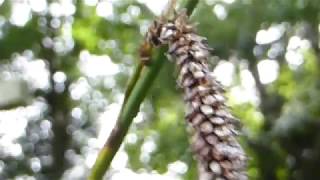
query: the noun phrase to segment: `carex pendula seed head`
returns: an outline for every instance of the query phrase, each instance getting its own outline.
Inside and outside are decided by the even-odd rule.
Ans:
[[[198,162],[199,174],[199,180],[246,180],[247,176],[245,172],[246,162],[246,157],[244,152],[236,138],[237,135],[235,125],[237,120],[232,116],[228,108],[225,104],[224,91],[222,85],[212,76],[208,67],[208,60],[212,50],[208,45],[206,38],[197,34],[193,25],[188,22],[188,17],[184,10],[171,20],[167,20],[161,19],[153,22],[146,35],[146,40],[154,46],[169,45],[168,53],[174,60],[179,71],[177,81],[178,86],[184,91],[184,99],[187,105],[186,116],[186,120],[188,124],[193,129],[192,146],[195,157]]]

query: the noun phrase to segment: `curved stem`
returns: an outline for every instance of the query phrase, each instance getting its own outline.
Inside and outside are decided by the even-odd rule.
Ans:
[[[109,138],[100,152],[94,165],[92,169],[91,176],[90,174],[89,180],[101,180],[105,172],[109,167],[114,156],[118,150],[131,124],[133,119],[137,114],[139,110],[140,105],[146,95],[162,66],[165,59],[164,54],[164,50],[159,53],[160,57],[156,58],[150,66],[143,68],[141,75],[138,81],[137,81],[128,98],[122,112],[119,116],[117,123],[113,129]]]
[[[141,104],[151,86],[158,74],[164,62],[166,57],[164,55],[165,49],[161,48],[158,52],[156,57],[150,62],[152,62],[150,66],[144,66],[144,68],[139,67],[133,76],[132,80],[130,80],[121,111],[116,124],[112,131],[110,136],[104,146],[99,153],[95,163],[87,180],[101,180],[109,167],[125,136],[126,135],[134,117],[136,116],[139,110]],[[193,10],[198,2],[198,0],[191,0],[186,4],[188,15],[190,15]]]
[[[128,84],[127,87],[124,98],[120,112],[121,115],[123,110],[123,109],[127,102],[128,98],[130,95],[138,80],[141,74],[143,67],[143,65],[140,61],[137,66],[135,68],[134,73],[130,79]]]

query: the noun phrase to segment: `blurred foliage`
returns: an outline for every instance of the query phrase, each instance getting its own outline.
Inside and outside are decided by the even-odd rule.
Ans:
[[[137,50],[147,26],[154,18],[153,12],[141,1],[128,0],[114,1],[102,1],[97,4],[93,1],[40,1],[46,4],[41,11],[37,5],[38,1],[13,1],[5,0],[0,2],[0,98],[5,100],[1,101],[0,122],[0,141],[0,179],[33,177],[37,179],[83,179],[88,173],[96,154],[106,138],[106,129],[111,129],[117,112],[114,107],[119,107],[128,78],[137,62]],[[316,0],[208,0],[201,1],[191,19],[195,23],[200,34],[208,38],[209,43],[215,50],[211,64],[215,71],[221,67],[222,60],[234,69],[232,75],[223,69],[218,75],[218,79],[231,76],[231,83],[225,83],[230,107],[235,115],[242,121],[242,135],[240,140],[249,156],[248,171],[250,179],[262,179],[266,180],[279,179],[320,179],[320,171],[316,171],[320,164],[320,73],[319,22],[320,3]],[[134,123],[124,144],[124,150],[129,158],[126,167],[136,172],[176,173],[183,179],[197,179],[197,169],[189,146],[188,129],[184,121],[184,106],[181,93],[177,88],[174,75],[176,71],[171,62],[167,61]],[[274,71],[278,73],[272,81],[264,82],[263,78],[271,76]],[[172,168],[180,161],[188,168]],[[14,19],[18,12],[25,23]],[[11,123],[14,129],[7,131],[5,125]],[[9,136],[10,131],[17,131],[16,136]],[[100,64],[90,65],[90,62],[109,62]],[[276,64],[270,68],[264,62]],[[22,5],[22,9],[15,9],[17,4]],[[6,86],[14,82],[15,86]],[[268,72],[262,73],[264,67]]]

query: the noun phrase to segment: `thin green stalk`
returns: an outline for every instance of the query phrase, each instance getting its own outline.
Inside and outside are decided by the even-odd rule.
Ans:
[[[110,165],[113,158],[120,146],[131,124],[134,117],[135,117],[139,110],[140,105],[146,95],[162,66],[164,61],[165,61],[164,50],[159,52],[159,57],[152,61],[152,63],[150,66],[143,68],[140,78],[136,83],[134,88],[132,89],[131,94],[128,98],[126,103],[120,116],[109,138],[100,152],[97,158],[96,162],[93,167],[89,180],[98,180],[102,179],[103,175]]]
[[[126,90],[125,95],[122,106],[120,112],[121,114],[126,103],[129,96],[130,96],[131,92],[140,76],[142,70],[144,65],[140,62],[136,67],[134,71],[134,73],[130,79]],[[187,13],[189,16],[193,13],[192,12],[197,4],[199,0],[190,0],[192,1],[188,1],[186,5]],[[168,13],[171,11],[169,10],[166,12]],[[170,7],[168,8],[172,8],[174,7]]]
[[[189,0],[186,5],[185,7],[187,10],[187,15],[190,16],[195,8],[199,1],[200,0]]]
[[[140,62],[139,61],[138,65],[136,65],[134,72],[134,73],[130,79],[128,84],[127,87],[125,94],[125,95],[122,105],[120,112],[120,114],[122,113],[123,109],[126,104],[127,100],[136,84],[136,83],[138,80],[140,76],[144,65]]]
[[[147,93],[162,67],[166,58],[164,55],[166,49],[162,48],[158,52],[156,58],[153,58],[151,65],[140,69],[138,68],[128,86],[128,89],[126,93],[122,109],[117,122],[111,133],[109,138],[99,153],[88,180],[101,180],[109,167],[113,158],[118,150],[125,136],[126,135],[134,117],[136,116],[139,110],[141,104]],[[197,4],[198,0],[191,0],[186,4],[188,14],[190,15]]]

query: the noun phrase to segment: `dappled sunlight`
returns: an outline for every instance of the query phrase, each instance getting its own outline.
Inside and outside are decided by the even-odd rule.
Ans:
[[[155,137],[153,136],[148,136],[150,137],[146,137],[146,139],[141,147],[140,161],[143,163],[147,164],[150,160],[151,153],[156,150]]]
[[[126,139],[125,139],[127,144],[133,144],[137,143],[138,138],[137,134],[133,133],[128,133],[126,137]]]
[[[99,0],[84,0],[85,5],[90,6],[96,6],[97,5]]]
[[[32,10],[35,12],[39,13],[43,13],[47,10],[48,6],[48,4],[46,0],[29,0],[30,5]]]
[[[258,31],[256,37],[256,43],[259,44],[268,44],[273,42],[277,40],[279,40],[284,33],[285,31],[285,24],[276,24],[271,26],[267,29],[263,29]]]
[[[294,70],[296,70],[300,65],[304,63],[304,59],[303,55],[304,51],[309,49],[311,48],[311,44],[309,40],[303,39],[298,36],[292,36],[289,40],[287,47],[287,51],[285,55],[285,58],[288,63],[290,68]]]
[[[214,14],[216,15],[219,20],[225,20],[227,17],[228,13],[225,7],[221,4],[216,4],[213,9]]]
[[[49,7],[49,11],[50,13],[53,17],[70,16],[74,14],[75,12],[75,7],[71,0],[63,0],[59,2],[54,2],[50,3]]]
[[[12,11],[10,19],[10,21],[13,25],[20,26],[24,26],[32,17],[32,11],[36,13],[43,14],[47,13],[47,11],[54,17],[60,17],[65,16],[63,17],[72,16],[75,12],[75,7],[71,0],[64,0],[57,2],[52,2],[48,4],[48,2],[44,0],[22,0],[20,1],[11,1],[12,7]]]
[[[277,61],[268,59],[263,60],[259,61],[258,65],[258,69],[260,80],[263,84],[266,84],[271,83],[277,79],[279,72],[279,65]]]
[[[13,68],[21,72],[23,79],[29,82],[30,83],[32,88],[37,89],[47,89],[50,87],[49,82],[49,73],[48,68],[46,65],[45,61],[41,59],[36,59],[34,60],[29,58],[25,56],[17,56],[13,61],[13,65],[12,63]]]
[[[86,79],[82,77],[83,78],[79,78],[79,80],[70,85],[70,94],[72,99],[75,100],[80,100],[83,96],[88,95],[89,91],[91,90],[91,86],[89,85],[87,80]]]
[[[249,103],[257,104],[259,103],[259,99],[257,95],[256,86],[254,79],[251,72],[247,69],[243,68],[240,73],[241,83],[239,86],[235,86],[230,89],[230,97],[233,102],[233,103],[238,104],[246,103],[251,102]]]
[[[99,129],[97,138],[99,146],[101,148],[109,136],[116,122],[118,115],[119,111],[120,113],[121,104],[119,103],[114,103],[109,105],[108,105],[103,113],[99,116],[98,121],[98,125]]]
[[[111,168],[115,169],[116,170],[122,171],[127,166],[128,160],[128,155],[125,151],[124,152],[122,148],[120,148],[115,157],[113,162],[111,164]]]
[[[80,53],[79,66],[80,70],[87,76],[90,78],[95,78],[107,76],[112,76],[118,73],[119,73],[119,66],[112,62],[110,57],[107,55],[95,55],[91,54],[87,51],[83,51]]]
[[[169,1],[167,0],[156,1],[150,0],[152,1],[148,0],[136,0],[140,3],[141,3],[145,4],[148,8],[150,8],[151,11],[157,15],[160,15],[162,11],[165,7]]]
[[[30,105],[26,107],[21,107],[11,110],[5,111],[7,110],[1,110],[0,113],[0,157],[18,157],[24,156],[21,145],[17,141],[20,137],[26,136],[26,129],[29,121],[37,121],[41,118],[43,114],[47,109],[47,107],[45,103],[41,101],[35,101]],[[41,132],[43,139],[49,136],[48,132],[51,126],[50,122],[43,120],[40,125]],[[37,141],[40,137],[35,133],[31,141]]]
[[[285,55],[285,58],[288,63],[290,68],[292,69],[296,69],[304,62],[303,57],[304,56],[300,53],[295,51],[290,51],[292,50],[288,51],[287,51]]]
[[[212,5],[216,3],[222,3],[231,4],[237,1],[235,0],[206,0],[206,2],[208,5]]]
[[[230,62],[222,60],[221,60],[215,68],[213,72],[213,76],[217,78],[217,80],[221,82],[224,86],[230,86],[232,84],[234,75],[235,73],[235,69],[234,65]]]
[[[96,11],[97,15],[105,18],[111,20],[114,18],[113,6],[112,2],[108,1],[104,0],[106,1],[102,1],[97,4]]]
[[[277,43],[273,43],[267,53],[267,56],[271,59],[276,59],[284,53],[285,49],[285,48],[282,42],[275,42]],[[261,52],[259,53],[260,52],[256,52],[255,55],[258,56],[259,56]]]
[[[12,9],[12,13],[10,18],[10,22],[15,25],[20,26],[24,26],[31,18],[31,8],[27,2],[28,1],[12,1],[13,3]]]
[[[31,180],[52,178],[66,180],[79,180],[88,176],[100,150],[110,136],[118,118],[124,97],[124,93],[135,67],[139,63],[138,50],[143,38],[154,18],[164,10],[169,0],[85,0],[81,1],[69,0],[0,0],[0,179]],[[284,0],[281,4],[275,0],[257,2],[252,0],[206,0],[200,2],[190,19],[202,36],[207,37],[209,46],[213,48],[213,57],[209,61],[211,73],[225,88],[228,107],[241,122],[240,140],[249,156],[248,172],[250,179],[268,179],[264,175],[281,180],[302,178],[307,179],[317,179],[320,175],[314,168],[319,166],[319,148],[316,144],[319,140],[319,86],[319,39],[320,25],[316,19],[320,12],[316,0],[302,1],[294,4]],[[197,169],[193,158],[188,135],[191,131],[186,125],[181,90],[177,88],[175,80],[178,71],[171,62],[167,62],[150,89],[121,146],[113,161],[104,179],[117,180],[127,179],[136,180],[169,180],[196,179]],[[187,1],[176,1],[179,8],[185,5]],[[143,71],[149,70],[147,65]]]
[[[56,72],[55,72],[52,77],[52,78],[54,82],[54,90],[59,93],[62,93],[65,89],[65,82],[67,79],[67,78],[66,74],[60,71]]]
[[[176,161],[172,163],[168,164],[168,170],[169,172],[182,175],[186,173],[188,169],[188,165],[184,162],[179,160],[177,161]]]

